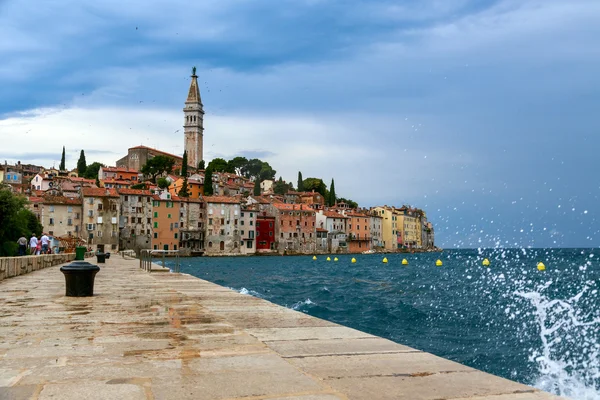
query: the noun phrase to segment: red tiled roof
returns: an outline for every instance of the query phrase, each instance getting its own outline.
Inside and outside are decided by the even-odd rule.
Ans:
[[[119,197],[119,195],[116,189],[98,188],[82,188],[82,192],[84,197]]]
[[[332,218],[349,218],[341,214],[331,210],[327,210],[323,212],[323,214],[324,216]]]
[[[204,196],[204,199],[206,203],[220,203],[235,204],[239,204],[240,202],[240,198],[238,197],[222,196]]]
[[[118,172],[135,173],[139,173],[138,171],[133,169],[129,169],[128,167],[103,167],[102,170],[106,172]]]
[[[43,204],[58,204],[77,205],[81,205],[82,203],[82,199],[80,198],[72,198],[60,196],[44,196],[42,200]]]
[[[315,210],[311,208],[304,204],[296,204],[276,203],[271,204],[276,208],[280,210],[298,210],[315,212]]]
[[[108,179],[100,180],[100,182],[107,183],[126,184],[132,184],[132,182],[131,180],[127,180],[115,179],[110,178]]]
[[[146,196],[150,196],[153,194],[148,190],[136,189],[122,188],[117,190],[120,195],[131,195]]]
[[[95,184],[95,180],[93,179],[88,179],[80,177],[69,177],[65,179],[72,181],[70,182],[80,182],[91,183]]]

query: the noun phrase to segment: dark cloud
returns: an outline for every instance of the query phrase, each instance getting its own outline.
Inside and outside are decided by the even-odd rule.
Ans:
[[[253,159],[255,158],[264,160],[265,159],[276,155],[278,154],[268,150],[248,150],[239,153],[236,156],[246,157],[248,159]]]

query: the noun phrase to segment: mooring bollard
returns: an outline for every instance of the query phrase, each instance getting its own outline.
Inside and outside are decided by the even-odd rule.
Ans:
[[[78,297],[93,296],[94,280],[97,273],[101,268],[97,266],[84,261],[76,261],[68,265],[61,267],[60,270],[65,276],[66,288],[66,296],[73,297]]]
[[[99,263],[105,263],[105,259],[107,258],[105,253],[96,253],[97,261]]]

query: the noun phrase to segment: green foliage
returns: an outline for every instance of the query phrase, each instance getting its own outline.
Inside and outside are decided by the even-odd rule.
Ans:
[[[254,184],[253,193],[254,195],[259,196],[261,194],[260,181],[259,179],[256,179]]]
[[[276,171],[266,162],[262,162],[262,166],[259,175],[259,179],[260,181],[267,180],[274,180],[275,178]]]
[[[88,165],[85,171],[84,176],[86,179],[96,179],[98,178],[98,174],[100,167],[104,167],[106,166],[98,162],[93,162],[92,164]]]
[[[306,178],[302,183],[303,188],[305,192],[309,192],[313,190],[316,192],[320,193],[324,198],[327,198],[327,188],[322,179],[316,178]]]
[[[204,195],[208,196],[213,195],[213,189],[212,182],[213,172],[211,168],[207,168],[205,172],[204,187]]]
[[[167,189],[169,186],[169,180],[163,177],[161,177],[156,182],[158,187],[162,189]]]
[[[202,160],[198,163],[198,169],[201,170],[205,170],[205,162],[206,161]]]
[[[147,188],[146,184],[144,183],[139,183],[137,184],[131,185],[131,187],[129,188],[133,189],[146,190]]]
[[[334,206],[336,203],[336,197],[335,190],[334,179],[332,178],[330,186],[328,201],[327,202],[328,206]]]
[[[188,181],[187,176],[184,176],[184,177],[181,189],[179,191],[178,195],[181,197],[189,197],[190,195],[188,191]]]
[[[180,175],[184,177],[187,177],[188,160],[187,151],[184,150],[183,156],[182,159],[182,166],[180,171]],[[187,179],[186,182],[187,184]]]
[[[273,190],[275,194],[282,195],[293,189],[292,185],[287,183],[280,178],[274,183],[273,188]]]
[[[141,169],[141,172],[145,175],[150,176],[153,181],[157,182],[156,180],[159,175],[171,173],[175,163],[174,159],[168,156],[159,155],[149,159],[146,163]]]
[[[298,187],[297,191],[300,192],[304,191],[305,190],[304,188],[302,174],[299,170],[298,175]]]
[[[85,155],[83,148],[80,153],[80,155],[79,159],[77,163],[77,168],[78,176],[83,177],[85,174],[87,167]]]
[[[6,188],[0,187],[0,256],[15,256],[18,248],[16,242],[20,237],[25,236],[28,240],[32,233],[41,234],[43,228],[33,213],[29,210],[25,208],[27,201],[23,196],[19,196],[12,193]]]
[[[227,161],[225,159],[221,158],[215,158],[208,164],[207,169],[211,169],[214,172],[226,172],[233,173],[234,171]]]
[[[63,146],[61,160],[59,168],[60,171],[64,171],[66,169],[65,160],[65,146]]]
[[[229,167],[234,173],[238,175],[243,176],[244,172],[244,169],[248,163],[248,160],[244,157],[239,157],[239,156],[234,158],[228,162]]]
[[[345,203],[350,206],[348,207],[354,208],[358,208],[358,203],[355,202],[349,199],[343,198],[342,199],[341,197],[337,199],[338,203]]]

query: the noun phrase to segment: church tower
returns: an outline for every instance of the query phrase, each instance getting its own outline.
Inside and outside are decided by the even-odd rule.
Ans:
[[[197,169],[199,161],[203,160],[203,119],[204,113],[197,80],[196,67],[193,67],[191,77],[192,79],[184,109],[184,123],[185,145],[184,147],[187,152],[188,164]]]

